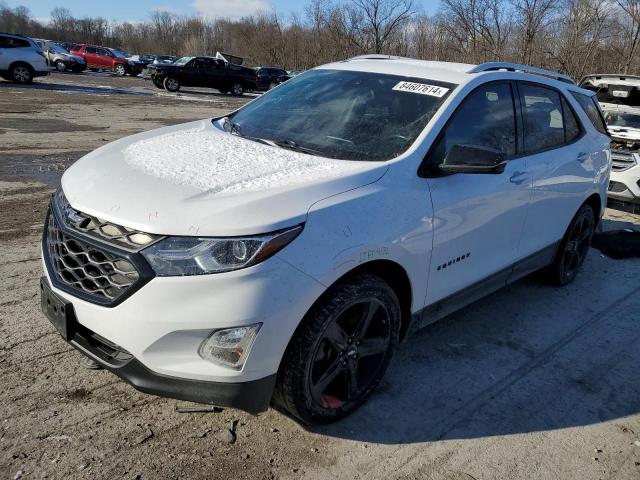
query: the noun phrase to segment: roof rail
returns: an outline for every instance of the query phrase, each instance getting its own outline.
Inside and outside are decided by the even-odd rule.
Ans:
[[[401,57],[383,54],[364,54],[366,55],[362,55],[349,58],[344,61],[361,60],[381,60],[398,59]]]
[[[516,71],[538,75],[558,80],[564,82],[564,83],[575,84],[574,80],[570,76],[561,74],[557,72],[538,68],[520,64],[505,62],[487,62],[476,66],[467,72],[470,73],[476,73],[499,70]]]

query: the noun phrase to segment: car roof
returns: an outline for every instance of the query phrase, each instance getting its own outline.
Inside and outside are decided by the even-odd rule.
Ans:
[[[487,62],[479,65],[451,62],[423,60],[387,55],[363,55],[342,61],[336,62],[318,67],[324,69],[346,70],[397,75],[426,79],[436,80],[460,85],[464,84],[481,75],[499,72],[505,73],[510,72],[520,74],[514,79],[524,79],[539,80],[544,77],[545,82],[564,89],[568,86],[572,90],[590,95],[594,93],[578,87],[570,76],[557,72],[524,65],[506,62]]]

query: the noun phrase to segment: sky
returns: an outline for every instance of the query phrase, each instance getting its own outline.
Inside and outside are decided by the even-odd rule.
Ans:
[[[220,17],[235,19],[260,12],[275,12],[286,15],[292,12],[303,14],[307,0],[156,0],[113,0],[97,2],[82,0],[0,0],[0,5],[5,4],[9,7],[26,6],[30,11],[33,17],[40,20],[48,20],[51,10],[56,7],[64,7],[70,10],[74,16],[80,18],[89,16],[100,17],[115,21],[130,21],[135,22],[148,20],[150,11],[159,10],[164,10],[178,14],[187,15],[196,15],[213,18]],[[429,13],[435,12],[438,5],[438,0],[417,0],[419,8]]]

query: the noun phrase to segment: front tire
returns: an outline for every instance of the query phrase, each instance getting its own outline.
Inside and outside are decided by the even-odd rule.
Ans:
[[[165,89],[171,92],[176,92],[181,89],[180,88],[181,86],[179,82],[176,78],[172,77],[166,77],[164,80],[163,84]]]
[[[61,61],[56,61],[55,64],[55,69],[59,72],[65,72],[66,70],[66,65]]]
[[[20,84],[28,84],[32,83],[33,79],[33,72],[31,68],[27,65],[21,64],[13,66],[10,70],[10,77],[13,82]]]
[[[164,89],[164,86],[162,80],[153,78],[155,79],[152,79],[153,84],[159,89]]]
[[[316,425],[331,423],[350,414],[362,404],[378,385],[389,365],[399,338],[401,311],[397,296],[387,283],[378,277],[370,274],[362,274],[339,283],[330,289],[305,317],[293,337],[285,353],[279,373],[273,402],[276,406],[307,424]]]
[[[125,66],[122,64],[118,64],[114,67],[114,71],[115,75],[121,77],[125,75],[126,71]]]
[[[590,247],[595,228],[595,215],[593,210],[589,205],[584,204],[574,217],[567,230],[561,242],[555,255],[553,263],[547,268],[545,272],[547,280],[551,283],[558,286],[563,286],[568,284],[574,280],[583,264]]]

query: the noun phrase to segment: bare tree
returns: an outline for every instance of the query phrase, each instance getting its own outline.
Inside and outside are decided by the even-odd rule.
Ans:
[[[521,32],[521,62],[527,64],[531,63],[534,51],[535,42],[540,34],[547,28],[553,14],[557,7],[557,0],[510,0],[515,10],[516,20],[520,26]]]
[[[618,0],[618,4],[627,17],[623,22],[627,27],[625,30],[625,34],[627,46],[626,51],[626,57],[623,69],[624,69],[624,73],[628,73],[633,60],[636,55],[640,41],[640,0]]]
[[[379,54],[384,52],[389,45],[390,40],[410,21],[411,15],[415,13],[415,5],[414,0],[351,0],[351,4],[347,6],[347,17],[351,26],[352,40],[361,50]]]

